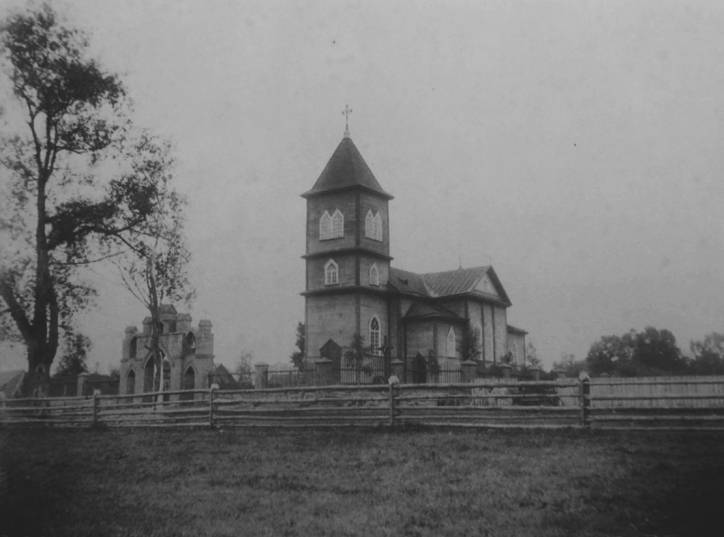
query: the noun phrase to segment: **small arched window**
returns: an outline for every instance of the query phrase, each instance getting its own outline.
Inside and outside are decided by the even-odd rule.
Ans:
[[[370,349],[373,354],[380,354],[380,323],[377,317],[373,317],[370,321],[369,328],[369,333]]]
[[[369,279],[370,285],[377,286],[379,286],[379,272],[377,266],[373,263],[369,270]]]
[[[446,353],[447,357],[455,357],[456,353],[456,338],[455,334],[454,327],[451,326],[448,333],[446,343]]]
[[[327,210],[325,211],[321,217],[319,223],[319,236],[320,240],[325,240],[331,238],[332,230],[332,218]]]
[[[324,266],[324,285],[335,285],[339,283],[338,266],[334,260],[330,259]]]
[[[133,337],[130,342],[129,349],[129,357],[134,360],[137,356],[138,346],[138,339],[137,337]]]
[[[331,234],[330,238],[342,238],[344,235],[344,217],[340,210],[336,209],[332,217],[331,222]]]

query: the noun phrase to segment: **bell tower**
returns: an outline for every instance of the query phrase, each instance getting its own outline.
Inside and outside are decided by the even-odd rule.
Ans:
[[[343,349],[349,346],[355,333],[361,335],[365,346],[374,354],[388,331],[387,285],[391,258],[390,247],[388,202],[393,197],[383,190],[349,135],[349,128],[347,123],[344,136],[311,189],[301,196],[307,200],[306,249],[304,256],[306,267],[305,308],[306,342],[305,354],[308,360],[318,359],[324,353],[323,348],[331,340]],[[351,111],[346,107],[346,116]]]

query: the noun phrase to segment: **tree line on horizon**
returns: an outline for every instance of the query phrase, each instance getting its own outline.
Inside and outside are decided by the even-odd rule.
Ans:
[[[637,377],[642,376],[685,375],[724,375],[724,334],[715,331],[706,335],[703,339],[690,341],[691,356],[686,356],[679,347],[673,334],[667,329],[657,329],[650,326],[641,331],[631,330],[623,334],[603,336],[592,345],[586,357],[579,361],[571,354],[564,354],[560,361],[553,363],[553,370],[562,372],[569,376],[575,376],[584,371],[593,376]]]

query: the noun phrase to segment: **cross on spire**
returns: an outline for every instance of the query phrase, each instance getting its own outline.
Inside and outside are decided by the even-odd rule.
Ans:
[[[342,112],[342,113],[345,117],[345,126],[344,137],[348,137],[350,136],[349,125],[349,116],[352,112],[353,110],[346,103],[345,108]]]

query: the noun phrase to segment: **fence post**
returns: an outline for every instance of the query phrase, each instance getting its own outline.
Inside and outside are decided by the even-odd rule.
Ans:
[[[579,379],[579,387],[581,410],[581,423],[582,427],[586,428],[590,427],[590,405],[591,401],[590,396],[590,380],[588,375],[582,375]]]
[[[394,426],[395,418],[395,407],[394,392],[395,384],[391,382],[389,385],[389,424],[391,427]]]
[[[96,392],[94,391],[92,398],[92,425],[91,423],[92,428],[97,427],[98,423],[98,408],[99,402],[98,397]]]
[[[209,426],[213,429],[215,425],[214,420],[214,398],[215,386],[212,385],[209,390]]]

